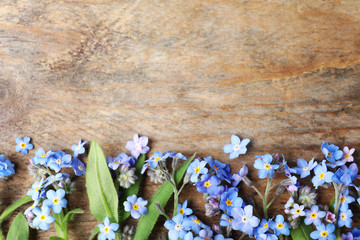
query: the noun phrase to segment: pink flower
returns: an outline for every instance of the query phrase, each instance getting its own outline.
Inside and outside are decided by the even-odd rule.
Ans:
[[[349,149],[346,145],[343,150],[343,153],[342,160],[346,162],[353,162],[354,160],[354,159],[352,155],[354,153],[355,149],[355,148],[350,149],[349,151]]]
[[[148,137],[144,136],[143,136],[139,138],[138,134],[135,134],[133,138],[135,140],[133,141],[128,141],[126,145],[126,149],[130,150],[131,152],[132,157],[136,159],[138,158],[140,154],[145,154],[151,149],[147,146],[148,142]]]
[[[325,220],[330,223],[336,222],[335,221],[336,219],[335,214],[334,214],[329,211],[327,211],[326,213]]]

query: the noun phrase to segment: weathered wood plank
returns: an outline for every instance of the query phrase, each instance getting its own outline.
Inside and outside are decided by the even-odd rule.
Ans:
[[[152,138],[152,151],[172,149],[189,155],[197,151],[201,157],[211,155],[230,164],[234,172],[245,163],[251,166],[255,155],[270,152],[282,152],[291,163],[301,156],[308,159],[314,156],[321,159],[320,146],[323,141],[359,148],[360,136],[359,118],[360,74],[360,5],[358,1],[232,1],[228,0],[198,1],[36,1],[1,1],[0,17],[0,151],[8,156],[16,165],[17,174],[5,182],[0,180],[0,209],[25,194],[33,180],[26,174],[27,158],[14,153],[15,136],[31,136],[36,147],[70,150],[70,146],[80,138],[87,140],[97,139],[109,156],[124,151],[125,142],[136,132]],[[230,135],[235,134],[252,139],[248,155],[231,162],[222,151],[222,146],[228,143]],[[97,223],[88,211],[71,224],[70,234],[73,239],[85,239]],[[84,179],[80,178],[77,184],[78,190],[70,199],[71,207],[82,207],[88,204],[85,192]],[[189,186],[191,194],[190,202],[196,213],[210,223],[210,219],[204,217],[201,197]],[[158,187],[146,181],[144,195],[148,200]],[[39,232],[33,239],[46,239],[56,232],[52,227],[48,232]],[[256,171],[251,171],[251,177],[256,180]],[[278,207],[273,209],[274,214],[280,211]]]

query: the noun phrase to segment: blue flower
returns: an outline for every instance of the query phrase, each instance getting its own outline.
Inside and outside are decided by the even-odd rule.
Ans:
[[[294,204],[292,210],[291,208],[290,212],[292,215],[293,219],[294,219],[301,216],[305,216],[304,207],[304,205]]]
[[[191,216],[184,218],[183,225],[185,229],[190,230],[190,229],[194,231],[195,234],[199,234],[201,228],[210,228],[207,226],[202,222],[194,215],[191,215]]]
[[[20,152],[24,155],[27,155],[29,150],[33,149],[33,145],[30,142],[30,137],[26,137],[23,139],[17,137],[15,140],[17,144],[15,147],[16,152]]]
[[[41,210],[37,207],[35,207],[32,211],[36,216],[33,221],[33,225],[34,227],[38,227],[42,230],[48,230],[49,228],[49,224],[55,221],[55,219],[53,216],[49,215],[50,213],[50,208],[45,205],[43,205],[41,209]]]
[[[217,234],[214,238],[214,240],[234,240],[231,238],[226,238],[221,234]]]
[[[315,176],[312,178],[312,182],[316,189],[319,187],[317,186],[323,185],[325,182],[330,183],[332,182],[332,178],[334,174],[334,173],[327,171],[327,166],[326,168],[325,160],[323,160],[322,164],[317,165],[314,169]]]
[[[231,144],[225,145],[224,148],[224,152],[226,153],[230,153],[230,154],[229,158],[232,159],[236,158],[241,154],[245,154],[247,150],[246,145],[251,141],[248,139],[244,139],[241,141],[239,137],[235,135],[232,135],[231,138]]]
[[[80,159],[76,158],[74,158],[71,163],[71,167],[72,167],[74,171],[76,176],[81,176],[86,174],[86,169],[85,165]]]
[[[47,163],[49,159],[54,153],[54,152],[55,151],[51,150],[46,153],[45,152],[43,149],[38,149],[35,153],[35,158],[34,156],[32,160],[34,165],[35,164],[47,165]]]
[[[225,214],[222,214],[220,221],[220,225],[222,226],[226,226],[231,225],[231,224],[233,220],[231,217]]]
[[[239,230],[245,233],[249,234],[250,238],[253,234],[254,228],[255,228],[259,225],[260,221],[257,217],[253,216],[253,207],[250,205],[245,206],[247,207],[241,208],[233,208],[231,212],[231,213],[234,218],[232,222],[232,228],[235,230]]]
[[[221,162],[217,160],[212,160],[214,159],[210,156],[203,159],[209,164],[209,166],[213,169],[214,169],[218,178],[225,180],[229,183],[231,182],[231,178],[232,176],[230,173],[230,169],[229,165]]]
[[[59,189],[55,192],[54,190],[48,190],[46,193],[46,195],[47,199],[42,203],[52,209],[54,213],[60,213],[62,209],[62,208],[66,208],[67,204],[67,200],[64,198],[65,194],[65,190],[61,189]]]
[[[246,165],[244,164],[243,166],[238,173],[232,175],[232,179],[234,180],[232,184],[233,187],[236,187],[248,173],[248,169]]]
[[[85,149],[84,145],[88,142],[86,141],[82,142],[81,138],[78,143],[79,144],[75,144],[71,146],[73,147],[71,148],[74,153],[73,156],[74,157],[76,158],[79,154],[81,154],[85,153]]]
[[[284,209],[288,209],[294,205],[294,199],[292,195],[288,200],[284,207],[286,208]]]
[[[44,185],[43,188],[45,188],[50,185],[57,181],[60,181],[64,179],[65,174],[61,173],[57,173],[56,175],[51,175],[44,181]]]
[[[355,201],[355,199],[351,196],[349,196],[349,190],[347,187],[346,189],[342,194],[340,198],[340,211],[345,211],[349,208],[349,204]]]
[[[220,203],[220,209],[227,212],[229,214],[231,214],[231,210],[235,207],[242,207],[243,205],[243,199],[240,197],[238,197],[238,192],[236,188],[230,188],[228,191],[224,192],[221,194]]]
[[[281,234],[285,235],[289,235],[290,233],[289,227],[290,228],[289,224],[284,221],[284,217],[281,215],[277,215],[275,221],[271,220],[269,223],[270,228],[274,230],[275,235],[278,236]]]
[[[131,155],[136,159],[138,158],[140,154],[145,154],[151,149],[147,146],[148,142],[148,137],[144,136],[143,136],[139,138],[138,134],[136,134],[133,136],[133,140],[135,141],[128,141],[126,145],[126,150],[127,148],[130,152],[131,150]]]
[[[47,164],[48,167],[53,170],[57,172],[59,172],[61,168],[66,167],[68,167],[71,162],[72,159],[70,154],[66,154],[66,153],[60,150],[59,150],[55,152],[49,160]]]
[[[173,220],[167,220],[164,225],[169,231],[168,235],[171,240],[178,240],[178,238],[183,239],[188,230],[190,230],[189,226],[184,226],[184,219],[183,215],[179,214],[178,214],[171,219]]]
[[[278,240],[278,238],[275,234],[267,232],[268,233],[263,233],[256,236],[256,240]]]
[[[149,159],[144,162],[148,162],[151,168],[156,168],[158,164],[159,161],[167,161],[165,160],[169,157],[169,153],[164,153],[164,154],[158,151],[156,151],[153,156]]]
[[[269,176],[269,178],[273,178],[275,171],[279,166],[278,164],[271,165],[271,163],[273,159],[271,155],[270,154],[266,154],[265,156],[259,157],[255,160],[254,167],[257,169],[259,169],[258,175],[260,179],[263,179]]]
[[[314,158],[310,160],[309,164],[305,159],[301,158],[297,160],[297,167],[293,169],[297,170],[296,171],[296,174],[299,174],[301,178],[304,178],[310,175],[310,171],[318,164],[316,163],[318,162],[314,161]]]
[[[353,186],[355,187],[356,186],[352,183],[356,176],[357,176],[358,170],[356,163],[352,163],[349,167],[349,168],[345,165],[341,166],[335,173],[332,178],[333,181],[340,184],[348,185]]]
[[[313,239],[326,240],[334,240],[336,237],[337,236],[333,233],[335,229],[335,226],[331,223],[330,223],[326,225],[326,228],[324,224],[321,224],[316,226],[317,230],[312,232],[310,235],[310,237]]]
[[[38,200],[40,196],[39,196],[43,187],[44,179],[42,178],[39,182],[37,181],[34,182],[31,189],[29,191],[28,189],[27,195],[31,196],[34,201]]]
[[[321,147],[321,151],[324,153],[325,157],[329,162],[334,163],[342,158],[343,152],[340,150],[338,149],[340,148],[332,144],[330,145],[326,142],[324,142]],[[344,163],[345,165],[345,162]]]
[[[24,215],[28,215],[26,214],[28,213],[36,207],[37,207],[38,203],[39,205],[39,200],[35,200],[31,206],[25,210]]]
[[[104,224],[100,224],[98,225],[100,232],[99,236],[98,237],[99,240],[107,240],[105,239],[111,240],[115,239],[115,231],[118,230],[119,226],[119,224],[115,223],[110,223],[110,221],[108,217],[107,216],[104,220]]]
[[[191,215],[193,212],[194,211],[190,208],[187,208],[187,200],[185,200],[183,204],[180,204],[179,202],[177,209],[178,210],[177,213],[180,214],[184,215],[185,216]]]
[[[14,166],[15,165],[11,163],[10,160],[6,159],[5,156],[6,155],[1,154],[0,157],[0,178],[4,178],[15,173]]]
[[[267,232],[269,228],[269,223],[266,219],[262,219],[259,225],[256,229],[256,235],[262,234]]]
[[[140,197],[138,199],[135,194],[126,198],[128,200],[123,203],[124,205],[125,211],[129,211],[131,212],[131,216],[136,219],[140,218],[140,217],[145,215],[147,212],[147,208],[144,206],[149,202]]]
[[[213,234],[212,230],[208,229],[203,229],[199,232],[199,236],[194,238],[194,240],[207,240],[211,239],[211,238]]]
[[[109,168],[113,170],[115,170],[122,164],[127,167],[132,167],[135,163],[135,161],[133,157],[129,156],[125,153],[120,153],[122,154],[119,154],[114,158],[108,156],[106,159],[107,159],[107,163]]]
[[[337,224],[339,228],[340,227],[346,226],[347,228],[351,228],[353,222],[351,218],[353,215],[352,211],[349,209],[348,208],[345,212],[340,211]]]
[[[352,231],[352,232],[354,239],[355,240],[360,240],[360,229],[356,228],[355,227]]]
[[[323,211],[319,211],[319,207],[317,205],[313,205],[311,209],[311,210],[306,209],[305,211],[305,215],[306,217],[304,221],[306,225],[308,225],[312,224],[317,225],[321,224],[321,220],[320,219],[325,217],[326,213]]]
[[[208,173],[208,169],[204,166],[208,163],[204,161],[199,161],[199,159],[197,158],[188,166],[187,171],[188,174],[191,174],[190,181],[194,183],[196,183],[198,180],[200,174],[206,174]]]
[[[199,180],[196,184],[198,192],[203,193],[209,193],[210,196],[213,196],[219,194],[219,192],[224,188],[221,186],[217,186],[219,185],[221,181],[219,180],[217,176],[214,175],[212,176],[208,174],[206,174],[201,176],[201,180]]]

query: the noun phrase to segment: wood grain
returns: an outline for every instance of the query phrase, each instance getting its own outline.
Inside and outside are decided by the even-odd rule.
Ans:
[[[280,152],[293,164],[298,157],[322,159],[320,147],[324,140],[343,146],[360,147],[359,105],[360,87],[360,1],[280,0],[237,1],[225,0],[194,1],[126,0],[33,1],[27,0],[5,1],[0,6],[0,151],[15,163],[17,173],[7,181],[0,180],[0,210],[25,194],[33,181],[27,173],[28,158],[34,156],[35,150],[25,157],[14,152],[15,137],[31,136],[36,148],[69,150],[80,138],[90,141],[95,138],[102,146],[107,155],[113,156],[125,150],[124,146],[134,133],[150,136],[152,152],[169,150],[180,151],[189,156],[196,151],[202,157],[210,155],[231,165],[233,173],[245,163],[251,166],[256,154]],[[89,214],[84,178],[77,178],[77,192],[69,198],[71,207],[82,207],[87,211],[70,225],[71,239],[87,239],[98,222]],[[247,155],[232,161],[222,151],[223,145],[229,143],[231,134],[252,139]],[[188,187],[190,207],[208,224],[215,223],[204,216],[202,197],[192,187]],[[143,196],[149,199],[159,186],[146,181]],[[56,234],[53,226],[49,231],[33,233],[33,239],[45,239]],[[256,180],[256,171],[251,170],[250,175],[261,188],[265,183]],[[271,209],[271,214],[280,213],[280,205]],[[159,224],[154,239],[164,230]],[[278,202],[283,204],[287,200],[285,195]]]

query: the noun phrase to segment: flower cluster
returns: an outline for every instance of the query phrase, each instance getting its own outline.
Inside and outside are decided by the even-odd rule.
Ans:
[[[6,155],[1,154],[0,157],[0,178],[4,178],[15,173],[14,166],[15,165],[11,163],[10,160],[6,159],[5,156]]]

